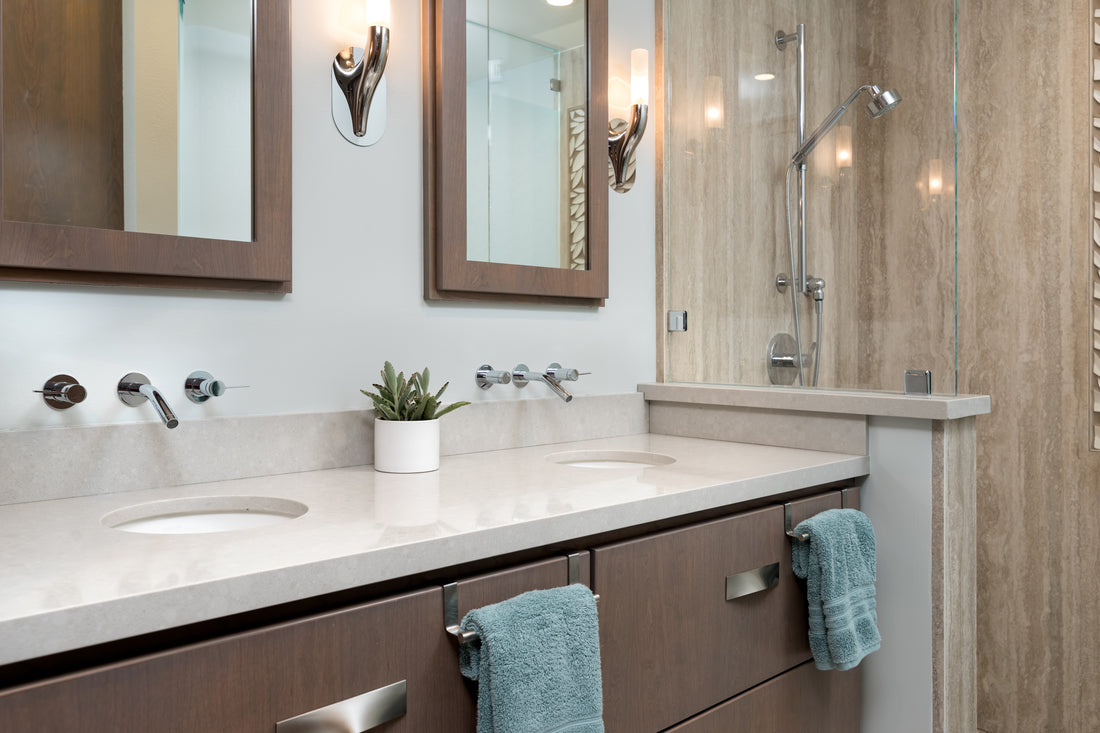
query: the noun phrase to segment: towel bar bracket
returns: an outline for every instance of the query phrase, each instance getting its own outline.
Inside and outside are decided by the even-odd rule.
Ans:
[[[800,542],[807,542],[811,539],[808,533],[797,533],[793,531],[792,524],[792,504],[788,502],[784,506],[784,516],[785,534],[793,540]]]

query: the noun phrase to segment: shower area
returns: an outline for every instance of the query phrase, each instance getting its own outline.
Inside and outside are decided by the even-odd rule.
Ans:
[[[955,0],[830,0],[826,2],[757,0],[665,0],[659,5],[664,103],[661,208],[665,308],[670,314],[662,367],[664,381],[901,391],[911,370],[910,387],[920,386],[927,371],[935,394],[956,394],[956,255]]]

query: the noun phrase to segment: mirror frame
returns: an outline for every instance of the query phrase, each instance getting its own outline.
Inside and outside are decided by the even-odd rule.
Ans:
[[[253,239],[247,242],[5,220],[0,213],[0,280],[109,285],[131,285],[287,293],[291,290],[292,231],[291,226],[291,63],[290,0],[255,0],[253,7],[252,67]],[[0,113],[0,164],[3,152],[3,117]],[[0,85],[2,81],[2,38],[0,34]],[[0,175],[0,209],[2,213],[3,183]]]
[[[587,108],[588,115],[586,176],[587,180],[587,270],[574,270],[467,260],[466,79],[466,0],[422,0],[424,71],[425,251],[424,260],[425,300],[486,300],[602,306],[608,295],[608,244],[607,75],[608,33],[607,0],[586,0]]]

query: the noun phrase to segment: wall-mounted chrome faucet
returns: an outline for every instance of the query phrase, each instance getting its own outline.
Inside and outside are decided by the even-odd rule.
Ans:
[[[492,366],[488,364],[483,364],[478,369],[475,375],[475,383],[483,390],[487,390],[495,384],[507,384],[511,382],[513,376],[510,372],[503,370],[494,370]]]
[[[176,428],[179,422],[174,413],[160,392],[153,386],[145,375],[138,373],[129,373],[119,381],[117,389],[120,400],[128,406],[135,407],[146,401],[150,402],[160,418],[168,429]]]
[[[59,374],[53,376],[46,382],[41,390],[34,391],[43,395],[43,399],[48,406],[57,410],[62,410],[70,408],[83,401],[87,395],[86,389],[73,377],[66,374]]]
[[[532,372],[526,364],[519,364],[514,367],[511,374],[512,382],[516,387],[522,388],[532,381],[539,381],[544,383],[558,396],[565,402],[570,402],[573,397],[561,384],[562,381],[577,381],[582,373],[573,368],[565,368],[556,362],[550,364],[543,373]]]
[[[208,371],[194,371],[185,379],[184,390],[186,395],[190,401],[200,404],[213,397],[220,397],[227,389],[236,389],[248,387],[247,385],[227,386],[223,381],[215,379]]]

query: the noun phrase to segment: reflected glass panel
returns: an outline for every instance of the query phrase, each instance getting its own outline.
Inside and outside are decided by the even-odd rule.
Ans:
[[[248,241],[252,239],[251,51],[252,41],[252,0],[7,0],[3,6],[4,218],[8,220]]]
[[[585,9],[583,1],[560,7],[510,0],[471,0],[467,5],[467,254],[469,260],[545,267],[586,269],[585,193]]]

